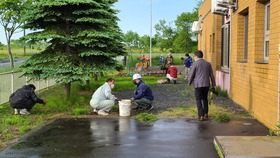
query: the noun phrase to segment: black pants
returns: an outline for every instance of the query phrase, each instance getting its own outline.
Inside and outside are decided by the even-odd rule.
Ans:
[[[11,105],[12,108],[19,109],[26,109],[27,111],[31,111],[31,110],[36,103],[32,100],[28,100],[24,103],[19,104]]]
[[[204,114],[208,114],[208,95],[209,87],[198,87],[200,88],[195,88],[195,94],[197,106],[198,112],[198,116],[200,117],[206,115]]]

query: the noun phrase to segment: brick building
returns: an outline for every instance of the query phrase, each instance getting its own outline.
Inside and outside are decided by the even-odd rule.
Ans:
[[[199,23],[200,29],[195,31],[198,33],[198,48],[204,52],[204,58],[211,62],[216,76],[217,83],[222,89],[227,90],[230,98],[250,112],[253,116],[269,128],[275,129],[277,124],[279,124],[280,102],[279,104],[280,94],[280,73],[279,61],[280,45],[280,0],[205,0],[199,11]]]

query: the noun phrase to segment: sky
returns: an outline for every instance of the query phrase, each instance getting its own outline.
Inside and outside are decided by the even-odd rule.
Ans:
[[[125,33],[130,30],[137,33],[141,36],[146,35],[150,35],[150,21],[151,13],[150,15],[151,9],[151,0],[119,0],[114,6],[114,8],[120,11],[117,15],[121,21],[118,21],[119,26],[123,33]],[[159,23],[159,21],[164,19],[170,26],[175,27],[174,22],[181,13],[186,12],[192,12],[196,4],[196,0],[152,0],[152,25],[153,27],[152,32],[153,36],[155,32],[154,27],[155,24]],[[0,25],[0,42],[6,44],[5,34],[2,25]],[[13,35],[12,39],[17,39],[23,35],[23,32],[21,32]]]

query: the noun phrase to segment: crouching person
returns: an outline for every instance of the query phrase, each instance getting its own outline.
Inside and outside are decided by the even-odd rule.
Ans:
[[[133,77],[133,82],[136,86],[137,84],[137,88],[134,93],[134,97],[130,99],[132,100],[130,101],[134,101],[137,105],[134,109],[139,110],[145,110],[149,111],[152,110],[153,107],[152,104],[154,98],[152,92],[152,91],[142,80],[142,78],[140,74],[134,74]]]
[[[36,96],[35,91],[36,87],[32,84],[28,84],[30,85],[25,85],[21,88],[12,93],[9,99],[10,105],[13,109],[14,107],[14,114],[19,114],[28,115],[33,107],[36,103],[45,104],[46,104],[46,101],[41,99]]]
[[[168,83],[170,83],[171,80],[175,85],[177,81],[177,67],[172,64],[174,63],[170,63],[171,66],[168,68],[166,76],[167,82]]]
[[[111,89],[115,88],[114,87],[115,80],[112,78],[110,78],[106,80],[105,84],[104,84],[97,89],[92,96],[92,99],[90,100],[90,104],[94,109],[94,111],[93,112],[98,114],[100,115],[104,115],[104,116],[108,115],[108,113],[114,105],[115,103],[115,101],[120,101],[112,94],[111,93]]]

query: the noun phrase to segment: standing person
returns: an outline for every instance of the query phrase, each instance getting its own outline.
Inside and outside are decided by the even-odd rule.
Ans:
[[[170,66],[167,71],[166,77],[167,79],[167,83],[170,83],[171,80],[174,84],[176,84],[177,78],[177,67],[173,65],[172,61],[170,64]]]
[[[203,59],[203,53],[201,50],[197,50],[194,54],[194,59],[195,61],[190,72],[189,79],[189,85],[193,84],[195,89],[195,94],[198,112],[198,117],[199,121],[203,121],[203,120],[208,118],[208,93],[210,85],[210,79],[211,81],[212,86],[215,90],[216,85],[215,80],[211,64]]]
[[[168,53],[168,56],[166,57],[164,66],[166,70],[166,75],[169,67],[170,67],[170,63],[173,63],[174,61],[174,59],[171,53]]]
[[[153,109],[152,103],[154,99],[151,88],[146,85],[142,80],[142,78],[140,74],[134,74],[133,77],[133,82],[136,86],[137,84],[137,89],[135,90],[134,95],[131,99],[131,101],[133,101],[138,105],[133,109],[140,110],[145,110],[149,111]]]
[[[9,98],[10,105],[13,109],[14,107],[14,114],[19,114],[28,115],[33,107],[36,103],[45,104],[46,104],[46,101],[41,99],[36,96],[35,91],[36,87],[32,84],[28,84],[30,85],[25,85],[21,88],[12,93]]]
[[[192,63],[192,58],[190,57],[188,53],[185,54],[186,57],[184,61],[185,67],[185,80],[189,79],[188,78],[189,73],[193,62]]]
[[[112,78],[108,78],[105,83],[96,90],[92,96],[92,99],[90,100],[90,104],[94,109],[94,113],[98,113],[97,114],[106,116],[111,109],[115,103],[115,101],[119,101],[118,97],[117,99],[112,93],[111,95],[111,89],[115,88],[114,87],[115,80]]]
[[[159,60],[160,65],[164,64],[163,63],[163,56],[161,54]]]

